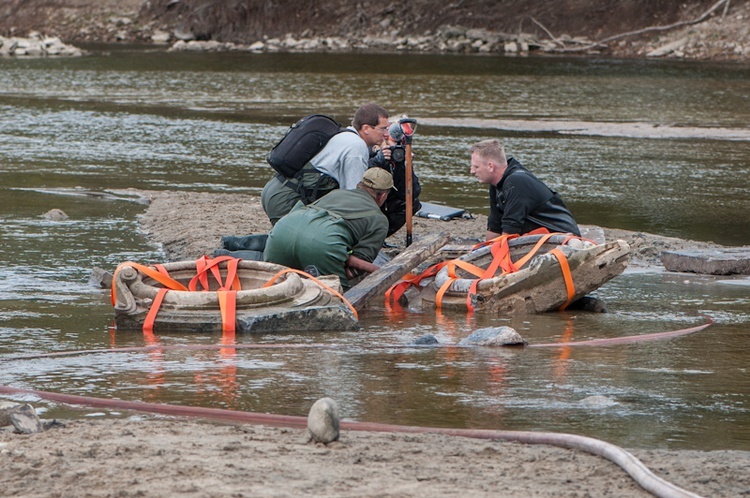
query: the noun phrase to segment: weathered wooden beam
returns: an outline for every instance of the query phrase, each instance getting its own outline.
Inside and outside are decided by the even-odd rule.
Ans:
[[[392,285],[413,269],[432,255],[451,240],[450,234],[444,231],[435,234],[431,234],[419,239],[399,254],[392,260],[365,278],[359,283],[346,292],[345,297],[358,311],[366,306],[373,297],[381,295]]]

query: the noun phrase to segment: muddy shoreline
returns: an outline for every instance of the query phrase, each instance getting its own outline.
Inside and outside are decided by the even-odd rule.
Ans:
[[[119,195],[137,196],[148,202],[148,206],[138,218],[139,226],[146,238],[163,249],[168,261],[174,261],[197,258],[205,254],[211,255],[214,250],[221,247],[221,237],[228,235],[247,235],[257,233],[268,233],[271,226],[260,205],[260,198],[254,195],[173,191],[148,191],[128,190],[118,192]],[[709,242],[694,241],[614,228],[602,227],[607,240],[626,240],[633,250],[631,266],[661,269],[660,255],[663,250],[675,250],[719,248],[723,246]],[[455,238],[483,240],[486,229],[487,217],[480,214],[473,214],[471,219],[463,218],[445,221],[417,217],[413,219],[413,236],[416,241],[423,235],[445,231]],[[405,227],[386,241],[403,250],[406,237]]]

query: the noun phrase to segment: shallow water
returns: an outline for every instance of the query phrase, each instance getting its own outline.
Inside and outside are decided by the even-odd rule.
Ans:
[[[108,295],[87,283],[93,266],[112,270],[121,260],[162,261],[163,254],[138,234],[136,216],[146,208],[134,199],[106,195],[111,191],[132,188],[258,193],[270,174],[264,155],[292,121],[311,112],[327,112],[345,123],[358,104],[370,99],[420,120],[414,147],[424,198],[486,214],[486,193],[468,174],[468,146],[487,137],[502,138],[510,152],[562,194],[580,222],[739,245],[750,244],[750,180],[747,176],[750,68],[740,65],[577,59],[381,55],[181,54],[110,47],[81,59],[0,59],[0,259],[0,385],[94,396],[303,415],[317,397],[334,396],[348,419],[435,426],[558,431],[586,434],[630,447],[721,449],[750,449],[750,383],[747,371],[750,313],[749,280],[633,272],[614,279],[596,293],[608,303],[610,314],[558,313],[513,319],[420,311],[390,313],[378,305],[362,314],[361,332],[238,337],[240,344],[307,344],[310,348],[96,353],[58,358],[14,359],[21,355],[148,344],[144,336],[114,331]],[[414,339],[428,332],[450,345],[480,326],[512,325],[532,344],[661,332],[701,324],[710,316],[716,323],[701,333],[667,341],[598,348],[495,350],[409,347]],[[158,345],[219,344],[222,337],[185,334],[156,337]],[[49,416],[82,416],[94,411],[47,405]],[[60,223],[38,216],[52,208],[62,208],[71,218]],[[642,133],[644,123],[660,133]]]

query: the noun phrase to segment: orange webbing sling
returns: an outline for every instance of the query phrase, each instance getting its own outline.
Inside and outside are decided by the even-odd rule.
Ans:
[[[435,299],[435,304],[437,308],[442,308],[442,299],[445,293],[455,281],[459,278],[456,272],[456,268],[460,268],[477,277],[472,284],[472,287],[484,273],[485,269],[476,266],[458,259],[453,259],[446,264],[449,279],[442,285],[436,294]],[[470,311],[474,311],[470,301],[470,291],[467,294],[467,309]]]
[[[387,303],[394,303],[399,301],[407,289],[412,286],[419,287],[421,281],[427,278],[434,277],[449,261],[444,261],[430,266],[419,275],[415,275],[411,273],[404,276],[402,280],[391,286],[385,293],[385,298]]]
[[[222,319],[222,330],[226,333],[234,333],[236,326],[236,294],[241,287],[237,271],[240,259],[224,256],[210,259],[206,256],[203,256],[196,261],[196,275],[192,278],[187,287],[170,277],[167,270],[163,266],[158,264],[151,267],[132,262],[121,263],[116,270],[112,280],[116,280],[117,272],[125,265],[130,266],[163,285],[158,291],[144,321],[143,328],[144,333],[152,333],[155,320],[165,295],[169,290],[190,291],[196,291],[198,282],[202,285],[204,291],[209,291],[208,272],[212,274],[219,284],[217,293]],[[219,264],[227,261],[227,276],[226,281],[222,281]],[[112,285],[111,298],[113,307],[116,303],[116,286]]]
[[[507,258],[500,257],[493,260],[491,267],[486,270],[483,269],[457,259],[441,262],[431,266],[418,275],[408,274],[386,291],[385,298],[387,303],[398,302],[408,288],[412,286],[418,287],[424,279],[434,277],[442,268],[448,266],[447,270],[450,278],[446,284],[441,287],[436,296],[436,305],[440,309],[443,295],[453,282],[458,278],[455,272],[457,266],[480,278],[487,278],[482,276],[484,273],[496,271],[498,265],[511,263],[508,255]],[[474,250],[496,241],[517,237],[517,235],[504,235],[486,242],[475,245],[471,250]],[[490,250],[495,254],[495,246]],[[507,263],[502,263],[502,259],[507,259]]]
[[[511,261],[509,241],[520,236],[516,234],[505,234],[473,246],[472,251],[491,244],[490,251],[493,257],[491,263],[484,269],[458,259],[443,262],[430,267],[418,276],[411,275],[389,288],[385,295],[387,302],[392,298],[397,301],[409,286],[418,285],[423,279],[435,276],[440,269],[447,266],[448,279],[437,292],[435,298],[435,306],[441,309],[443,296],[459,277],[455,269],[460,268],[477,277],[473,281],[467,294],[466,306],[469,311],[473,311],[472,296],[476,295],[479,282],[485,279],[494,277],[499,268],[503,274],[516,272],[535,256],[544,243],[556,233],[551,233],[545,228],[540,228],[523,235],[543,235],[531,250],[516,262]],[[566,285],[568,300],[560,309],[567,307],[574,294],[574,288],[567,260],[562,252],[556,249],[551,252],[558,258]],[[578,237],[571,235],[563,241],[564,245],[569,239]]]
[[[509,240],[519,237],[518,235],[502,235],[492,240],[493,244],[491,250],[493,256],[493,260],[484,273],[477,279],[473,281],[467,294],[467,299],[466,306],[469,311],[473,311],[472,296],[476,295],[479,282],[484,279],[493,278],[499,267],[502,271],[501,274],[513,273],[517,271],[525,265],[530,260],[534,257],[542,246],[553,234],[544,228],[540,228],[525,235],[531,235],[544,234],[530,251],[516,262],[511,261]]]
[[[460,260],[454,260],[455,265],[448,263],[448,272],[449,278],[441,287],[436,295],[435,302],[438,308],[442,307],[442,298],[453,283],[458,277],[455,273],[455,266],[460,267],[476,277],[473,281],[467,293],[466,304],[467,310],[473,311],[472,296],[476,295],[479,282],[485,279],[494,277],[499,268],[502,274],[515,272],[534,256],[538,250],[551,235],[546,229],[539,229],[525,235],[545,234],[528,254],[515,263],[511,260],[509,241],[520,236],[516,234],[504,234],[485,242],[475,245],[472,250],[491,244],[490,252],[493,258],[486,270],[473,265],[459,264]]]
[[[196,274],[189,283],[188,288],[192,291],[197,290],[197,283],[201,284],[204,291],[209,291],[208,272],[210,271],[219,285],[216,292],[219,303],[222,320],[222,329],[224,333],[234,334],[236,327],[236,301],[237,291],[242,289],[237,272],[240,259],[229,256],[221,256],[211,259],[204,255],[196,261]],[[223,282],[218,264],[226,261],[227,271],[226,278]]]
[[[287,268],[277,273],[262,286],[262,288],[271,286],[278,278],[287,273],[297,273],[310,279],[323,288],[339,298],[345,303],[352,312],[355,318],[358,319],[358,312],[354,307],[343,295],[313,276],[303,271],[292,268]]]
[[[558,310],[563,311],[571,302],[575,294],[575,288],[570,269],[567,259],[561,250],[557,248],[550,251],[558,260],[563,278],[565,283],[567,294],[567,300]]]

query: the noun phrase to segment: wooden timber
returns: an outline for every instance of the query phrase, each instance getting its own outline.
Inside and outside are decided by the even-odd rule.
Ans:
[[[448,232],[443,231],[436,234],[427,235],[415,242],[399,254],[392,260],[365,278],[355,286],[348,290],[344,296],[352,305],[357,310],[364,308],[373,297],[384,294],[387,289],[449,242],[451,238]]]

